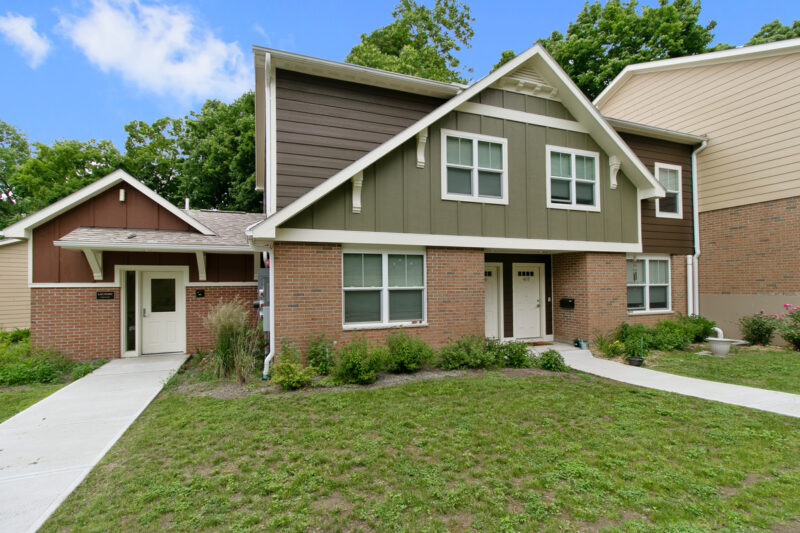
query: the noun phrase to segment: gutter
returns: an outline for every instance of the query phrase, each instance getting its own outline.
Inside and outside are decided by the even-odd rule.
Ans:
[[[700,315],[699,294],[699,258],[701,254],[700,243],[699,218],[698,181],[697,155],[707,147],[707,139],[702,141],[699,147],[693,151],[691,156],[692,168],[693,219],[694,241],[695,252],[692,258],[692,281],[693,309],[687,309],[689,314]]]

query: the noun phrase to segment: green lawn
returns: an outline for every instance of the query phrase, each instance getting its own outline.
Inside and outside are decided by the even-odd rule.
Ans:
[[[749,349],[736,349],[728,357],[718,357],[685,352],[672,352],[650,357],[646,361],[646,366],[651,369],[698,378],[800,394],[800,352],[780,349],[766,350],[751,348]]]
[[[163,392],[43,527],[42,531],[174,530],[179,531],[553,531],[576,530],[648,531],[767,530],[796,525],[800,507],[800,420],[610,382],[579,374],[525,377],[488,373],[482,377],[448,378],[382,388],[254,395],[233,400],[188,396],[173,388]]]
[[[0,423],[51,394],[65,385],[64,383],[56,383],[54,384],[34,384],[6,387],[0,387]]]

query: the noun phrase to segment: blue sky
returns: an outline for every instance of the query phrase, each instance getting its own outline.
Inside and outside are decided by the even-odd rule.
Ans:
[[[361,34],[389,23],[396,0],[360,0],[351,2],[264,0],[196,0],[192,2],[139,0],[72,0],[45,2],[26,0],[4,0],[0,12],[0,118],[26,132],[31,140],[49,143],[58,138],[110,139],[122,150],[126,136],[122,126],[133,120],[152,121],[163,116],[181,116],[199,108],[207,97],[231,100],[253,85],[251,45],[256,44],[334,60],[343,60]],[[473,79],[486,74],[504,49],[522,50],[554,30],[564,31],[582,7],[585,0],[472,1],[468,2],[475,18],[472,48],[458,54],[464,65],[473,68]],[[704,0],[701,21],[716,20],[715,41],[741,45],[763,24],[778,18],[785,24],[800,18],[797,0]],[[655,5],[656,0],[644,0],[645,5]]]

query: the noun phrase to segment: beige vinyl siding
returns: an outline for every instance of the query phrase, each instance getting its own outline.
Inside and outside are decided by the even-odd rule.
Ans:
[[[28,284],[27,259],[27,240],[17,243],[0,246],[0,330],[12,330],[16,328],[30,328],[30,291]]]
[[[800,144],[797,126],[800,121],[800,53],[704,66],[689,67],[650,73],[636,73],[599,108],[608,116],[710,137],[708,146],[698,157],[700,211],[707,211],[796,196],[800,193]]]

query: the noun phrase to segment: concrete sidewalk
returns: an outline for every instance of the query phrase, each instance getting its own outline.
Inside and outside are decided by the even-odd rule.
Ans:
[[[50,515],[77,486],[161,390],[166,382],[181,366],[189,355],[181,354],[113,360],[89,375],[71,384],[0,424],[0,532],[36,531]]]
[[[535,347],[538,353],[552,347],[561,353],[568,365],[573,369],[621,382],[739,406],[747,407],[793,417],[800,417],[800,395],[681,376],[628,365],[593,357],[590,351],[578,349],[563,343],[551,346]]]

